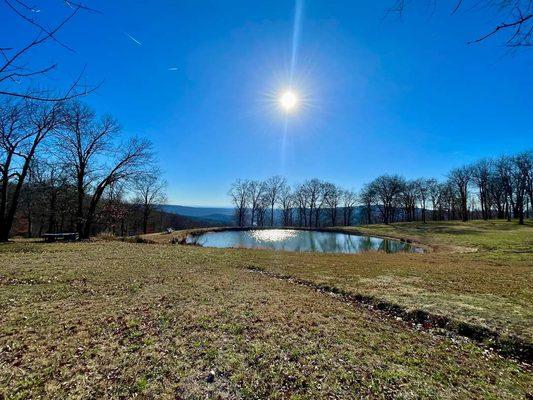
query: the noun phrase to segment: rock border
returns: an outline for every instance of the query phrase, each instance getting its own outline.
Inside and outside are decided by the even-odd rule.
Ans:
[[[526,369],[530,369],[533,359],[533,343],[514,336],[504,336],[493,330],[479,325],[458,321],[442,315],[432,313],[422,310],[410,310],[400,305],[382,300],[374,296],[352,293],[331,285],[319,284],[291,276],[268,271],[262,268],[254,266],[248,266],[247,271],[309,288],[318,292],[323,293],[352,304],[365,307],[370,310],[383,313],[389,317],[409,323],[417,329],[436,333],[440,330],[452,335],[470,339],[483,347],[496,352],[505,357],[513,359],[523,364]]]

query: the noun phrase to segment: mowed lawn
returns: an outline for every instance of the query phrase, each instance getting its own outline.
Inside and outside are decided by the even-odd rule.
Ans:
[[[359,293],[367,293],[402,304],[441,313],[503,329],[530,340],[531,336],[531,226],[511,229],[495,227],[491,229],[515,235],[511,246],[481,247],[485,240],[461,239],[460,233],[419,233],[420,228],[401,225],[402,230],[412,230],[443,249],[425,254],[393,254],[328,255],[230,249],[206,249],[191,246],[102,242],[67,244],[15,243],[0,245],[0,398],[248,398],[520,398],[533,395],[533,378],[527,367],[481,347],[471,341],[414,329],[410,324],[303,286],[253,272],[249,268],[281,273]],[[458,253],[452,246],[479,247],[479,252]],[[365,229],[396,229],[375,227]]]

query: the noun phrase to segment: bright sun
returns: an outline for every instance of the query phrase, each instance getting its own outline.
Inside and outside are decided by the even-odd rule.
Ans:
[[[281,96],[279,100],[280,102],[281,107],[287,112],[289,112],[293,110],[297,105],[298,101],[298,99],[296,95],[293,91],[289,90],[286,90]]]

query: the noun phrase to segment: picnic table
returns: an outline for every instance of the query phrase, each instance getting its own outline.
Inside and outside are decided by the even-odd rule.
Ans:
[[[78,233],[73,232],[75,233],[46,233],[41,236],[43,237],[45,242],[54,242],[59,240],[68,241],[77,241],[79,236],[78,237]]]

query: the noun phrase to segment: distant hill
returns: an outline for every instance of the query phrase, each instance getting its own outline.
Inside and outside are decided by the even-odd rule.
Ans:
[[[195,207],[175,205],[161,205],[161,210],[165,212],[201,220],[204,222],[212,222],[217,225],[231,225],[234,220],[233,215],[234,211],[233,208],[213,207]]]
[[[160,208],[164,212],[181,216],[187,218],[191,222],[196,220],[200,226],[234,225],[235,220],[234,215],[234,209],[229,207],[195,207],[176,205],[161,205]],[[360,224],[364,213],[364,207],[360,206],[356,206],[352,215],[352,225]],[[281,210],[277,209],[275,211],[275,219],[277,225],[282,218]],[[338,211],[339,220],[343,219],[342,218],[343,207],[339,207]],[[379,213],[377,207],[373,207],[372,213],[376,218]],[[322,211],[323,218],[327,218],[327,208],[323,208]]]
[[[163,222],[161,224],[163,228],[184,229],[189,229],[196,228],[209,227],[221,225],[219,222],[194,217],[190,217],[168,212],[164,211],[156,211],[152,217],[152,219],[157,219]]]

